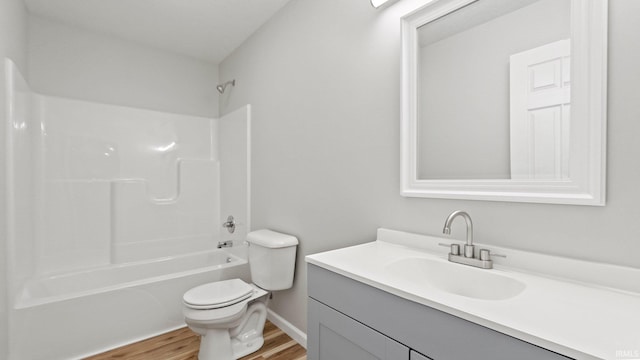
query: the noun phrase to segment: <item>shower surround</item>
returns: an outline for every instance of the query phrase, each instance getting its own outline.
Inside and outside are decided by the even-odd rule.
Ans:
[[[9,116],[7,150],[8,178],[8,243],[10,307],[10,359],[63,359],[87,355],[184,325],[180,311],[182,291],[200,283],[230,277],[248,278],[245,249],[241,241],[248,230],[250,106],[246,106],[220,119],[205,118],[46,96],[32,92],[13,64],[7,60]],[[222,231],[221,224],[228,215],[233,215],[241,225],[233,235]],[[228,251],[216,250],[217,241],[236,240],[237,246]]]

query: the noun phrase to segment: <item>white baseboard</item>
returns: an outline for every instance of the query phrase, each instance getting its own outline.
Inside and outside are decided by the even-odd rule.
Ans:
[[[307,347],[307,337],[306,333],[294,326],[289,322],[279,315],[272,310],[267,308],[267,319],[270,321],[306,349]]]

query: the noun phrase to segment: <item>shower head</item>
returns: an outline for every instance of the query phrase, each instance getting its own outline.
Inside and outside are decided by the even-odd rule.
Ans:
[[[235,79],[228,81],[223,84],[217,85],[216,89],[218,90],[220,94],[222,94],[224,93],[227,86],[230,85],[235,86]]]

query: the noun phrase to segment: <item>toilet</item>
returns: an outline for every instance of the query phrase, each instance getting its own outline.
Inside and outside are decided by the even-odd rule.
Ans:
[[[246,240],[249,244],[249,261],[252,283],[249,284],[240,279],[233,279],[208,283],[188,290],[183,297],[183,312],[186,324],[195,332],[201,335],[201,341],[198,360],[229,360],[238,359],[260,349],[264,343],[263,330],[267,314],[267,299],[269,292],[291,288],[294,276],[296,249],[299,241],[296,237],[265,229],[248,233]]]

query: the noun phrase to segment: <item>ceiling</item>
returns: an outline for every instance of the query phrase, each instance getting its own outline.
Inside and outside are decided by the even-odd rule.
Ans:
[[[234,50],[290,0],[24,0],[30,13],[82,28],[119,37],[158,48],[205,60],[217,64]]]

